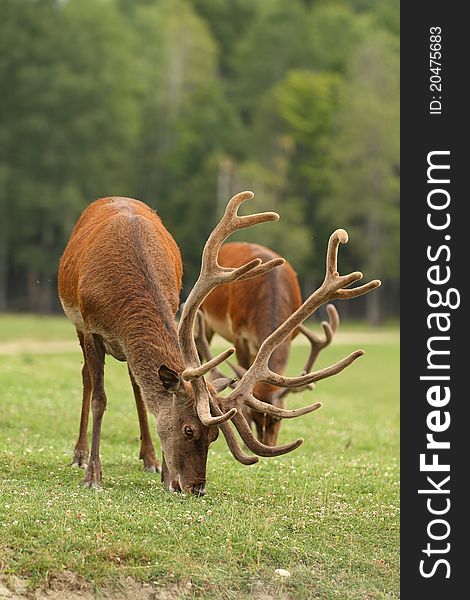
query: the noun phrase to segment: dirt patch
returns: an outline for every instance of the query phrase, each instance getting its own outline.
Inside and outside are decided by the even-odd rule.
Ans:
[[[160,588],[153,584],[139,582],[130,577],[122,577],[98,587],[76,574],[67,571],[49,577],[44,587],[34,590],[28,588],[27,579],[15,577],[4,577],[0,579],[0,600],[133,600],[172,600],[190,598],[191,588],[186,584],[173,584]]]
[[[202,598],[206,597],[202,591],[195,589],[190,581],[159,586],[154,583],[139,582],[131,577],[119,577],[98,587],[87,581],[82,576],[66,571],[49,577],[43,588],[32,590],[28,587],[27,579],[13,576],[0,576],[0,600],[183,600],[197,597]],[[231,597],[240,599],[263,600],[293,600],[294,597],[280,586],[275,588],[267,587],[262,581],[254,583],[249,594],[232,591]]]

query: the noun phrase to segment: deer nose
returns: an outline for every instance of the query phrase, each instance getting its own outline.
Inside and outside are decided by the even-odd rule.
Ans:
[[[192,493],[197,496],[204,496],[206,492],[204,483],[202,483],[194,486],[193,485]]]

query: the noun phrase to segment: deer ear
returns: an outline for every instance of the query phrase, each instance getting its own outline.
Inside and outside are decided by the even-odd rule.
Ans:
[[[226,389],[228,386],[232,386],[236,381],[236,380],[229,378],[221,377],[210,382],[215,389],[217,393],[222,391]]]
[[[161,381],[164,388],[169,391],[176,393],[179,388],[181,383],[181,379],[179,375],[173,370],[163,364],[159,367],[158,372]]]

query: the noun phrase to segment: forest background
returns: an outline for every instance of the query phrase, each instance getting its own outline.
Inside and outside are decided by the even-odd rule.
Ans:
[[[202,246],[232,193],[251,188],[256,195],[248,210],[277,210],[281,215],[280,223],[243,232],[243,239],[266,244],[290,261],[299,275],[304,295],[312,291],[323,276],[325,246],[330,233],[339,226],[348,229],[352,243],[341,254],[341,270],[363,269],[366,279],[378,277],[385,283],[380,291],[340,307],[344,316],[367,319],[372,325],[398,316],[399,268],[399,0],[0,0],[0,311],[50,313],[60,310],[56,290],[57,264],[74,223],[85,206],[98,197],[111,195],[130,196],[146,202],[156,209],[181,248],[185,267],[184,297],[198,273]]]

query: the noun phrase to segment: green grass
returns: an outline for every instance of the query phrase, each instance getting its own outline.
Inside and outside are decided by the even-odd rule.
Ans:
[[[26,314],[0,314],[0,342],[30,339],[45,341],[51,341],[72,340],[74,330],[72,325],[65,316],[61,315],[48,316],[40,316],[24,313]]]
[[[26,313],[0,313],[0,342],[6,342],[24,340],[57,341],[75,340],[73,326],[67,318],[63,315],[49,315],[39,316]],[[370,327],[366,324],[360,321],[352,321],[345,323],[341,323],[341,331],[348,332],[360,332],[369,331],[373,332],[382,331],[389,331],[396,332],[398,329],[398,324],[394,321],[387,322],[384,326],[379,329]]]
[[[259,464],[249,467],[238,464],[230,455],[222,435],[209,451],[207,495],[202,499],[164,493],[159,477],[143,473],[138,457],[138,424],[125,365],[108,358],[106,378],[109,405],[103,424],[102,451],[105,491],[97,492],[81,487],[82,472],[69,467],[78,426],[81,393],[79,352],[59,355],[23,354],[0,356],[0,568],[4,573],[27,576],[32,587],[39,585],[52,573],[70,570],[98,584],[123,575],[165,586],[173,582],[191,582],[191,596],[207,598],[249,598],[260,585],[276,598],[288,593],[292,598],[351,599],[398,598],[399,571],[398,344],[366,345],[367,354],[344,373],[319,383],[315,391],[290,396],[290,407],[321,399],[324,409],[299,419],[285,421],[281,431],[281,443],[302,436],[306,441],[296,452],[274,459],[261,459]],[[69,339],[74,339],[72,327],[63,321],[31,319],[27,329],[41,339],[52,338],[66,325]],[[322,365],[340,358],[356,347],[335,345],[324,352]],[[290,373],[299,373],[307,348],[293,347],[290,364]],[[14,328],[4,316],[0,324],[4,340]],[[274,571],[279,567],[291,571],[291,577],[281,581]]]

